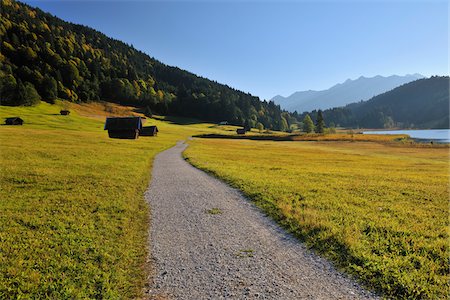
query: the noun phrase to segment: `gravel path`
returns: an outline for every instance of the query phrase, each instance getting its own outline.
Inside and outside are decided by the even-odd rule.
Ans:
[[[150,281],[147,293],[151,298],[157,295],[175,299],[359,299],[376,298],[371,294],[365,291],[354,282],[338,272],[325,260],[315,255],[265,216],[237,191],[218,180],[195,168],[183,160],[181,153],[187,146],[180,142],[174,147],[161,153],[155,158],[150,188],[145,194],[151,208],[150,242],[151,262],[154,273]]]

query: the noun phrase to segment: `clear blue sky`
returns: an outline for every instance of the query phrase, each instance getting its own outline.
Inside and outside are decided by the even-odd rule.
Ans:
[[[447,1],[350,1],[227,1],[67,1],[25,1],[65,20],[90,26],[112,37],[123,41],[167,64],[177,66],[197,74],[267,99],[279,94],[287,96],[296,91],[312,89],[324,89],[349,78],[353,79],[362,75],[366,76],[421,73],[426,76],[437,75],[448,75],[449,32],[448,25],[449,6]]]

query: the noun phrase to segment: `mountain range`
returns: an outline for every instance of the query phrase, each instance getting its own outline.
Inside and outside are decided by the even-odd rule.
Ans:
[[[433,76],[429,78],[419,79],[402,85],[389,91],[376,96],[367,101],[362,101],[344,106],[323,110],[323,116],[327,125],[334,124],[337,126],[357,128],[436,128],[449,128],[449,105],[450,101],[449,96],[449,91],[450,81],[448,76]],[[314,120],[319,112],[312,111],[308,113]],[[298,116],[303,119],[307,113]]]
[[[354,80],[349,79],[342,83],[337,84],[328,89],[317,91],[312,90],[296,92],[289,96],[285,97],[279,95],[272,98],[273,101],[281,106],[281,108],[292,112],[295,111],[300,112],[311,111],[315,109],[326,109],[343,106],[352,103],[367,100],[375,96],[393,89],[403,84],[425,77],[420,74],[413,74],[402,76],[394,75],[386,77],[380,76],[370,77],[370,78],[362,76]]]

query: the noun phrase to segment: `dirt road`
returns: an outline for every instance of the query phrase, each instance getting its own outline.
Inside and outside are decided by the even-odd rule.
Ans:
[[[372,294],[365,291],[357,284],[335,270],[330,263],[311,252],[265,216],[238,192],[220,181],[193,167],[183,160],[181,154],[187,145],[181,143],[161,153],[156,157],[153,168],[151,186],[145,195],[151,206],[150,249],[154,273],[150,283],[149,295],[164,295],[174,299],[360,299],[375,298]]]

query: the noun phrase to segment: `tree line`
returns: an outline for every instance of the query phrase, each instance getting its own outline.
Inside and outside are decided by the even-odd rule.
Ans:
[[[66,22],[40,10],[12,0],[1,0],[0,39],[0,105],[33,105],[42,100],[53,103],[57,98],[75,102],[106,101],[145,108],[147,112],[193,117],[209,121],[227,121],[232,124],[245,126],[287,131],[297,122],[296,115],[283,111],[272,101],[262,101],[257,97],[193,74],[175,67],[168,66],[129,45],[111,38],[91,28]]]

